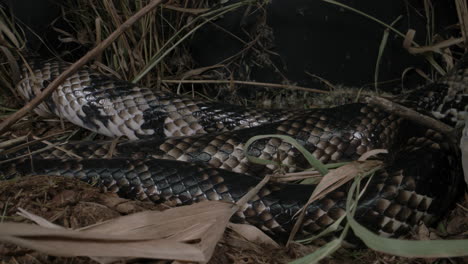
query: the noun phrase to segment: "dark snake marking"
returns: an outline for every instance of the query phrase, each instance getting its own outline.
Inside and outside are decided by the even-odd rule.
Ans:
[[[45,174],[75,177],[84,181],[106,187],[108,191],[116,192],[123,197],[158,202],[170,201],[180,205],[184,205],[207,200],[220,200],[236,202],[261,180],[260,178],[235,173],[201,164],[167,160],[150,159],[146,161],[116,158],[116,159],[60,160],[53,159],[33,160],[33,164],[28,160],[18,164],[15,175]],[[449,205],[452,199],[432,199],[446,195],[439,186],[449,186],[449,193],[455,193],[457,176],[449,166],[455,165],[446,159],[444,153],[437,151],[418,150],[401,156],[390,166],[378,172],[369,183],[368,190],[360,201],[356,214],[357,220],[381,235],[390,236],[397,236],[405,234],[421,221],[432,223]],[[236,222],[253,224],[269,234],[278,237],[286,237],[294,222],[293,216],[308,200],[313,190],[310,185],[302,185],[269,183],[231,219]],[[346,184],[328,195],[323,199],[315,202],[307,207],[305,221],[301,231],[302,235],[316,234],[331,224],[345,214],[346,191],[350,184]],[[414,166],[421,158],[434,161],[440,166]],[[405,174],[400,173],[405,169]]]
[[[273,111],[261,110],[208,102],[161,91],[155,91],[104,75],[89,69],[83,69],[70,77],[52,94],[50,103],[41,105],[41,114],[48,113],[53,113],[88,129],[111,137],[126,136],[130,139],[153,138],[165,138],[169,136],[185,136],[225,131],[256,126],[285,119],[300,111],[277,110]],[[70,64],[58,61],[38,62],[34,60],[30,65],[33,74],[24,66],[21,74],[25,79],[17,86],[19,91],[28,100],[34,97],[37,92],[45,88],[42,83],[52,81]],[[35,82],[35,79],[41,81],[38,86]]]
[[[249,109],[183,97],[164,92],[157,92],[99,74],[89,69],[83,69],[68,79],[50,98],[51,109],[41,108],[42,112],[50,111],[76,124],[86,127],[94,126],[92,130],[110,136],[127,135],[130,139],[147,138],[134,141],[125,141],[117,144],[112,159],[106,159],[112,142],[73,142],[59,146],[80,156],[85,160],[75,160],[60,149],[53,149],[37,154],[30,160],[24,159],[0,165],[4,175],[10,177],[40,173],[60,173],[85,180],[95,178],[110,190],[132,198],[152,200],[158,202],[174,199],[178,204],[186,204],[205,199],[236,201],[259,181],[256,177],[274,172],[278,167],[254,165],[246,159],[243,148],[248,138],[260,134],[279,134],[293,137],[316,157],[325,163],[355,160],[370,149],[385,148],[391,153],[384,157],[385,167],[373,177],[357,211],[358,220],[377,233],[386,236],[399,236],[406,233],[421,221],[431,225],[451,206],[461,185],[462,174],[457,150],[441,134],[367,104],[357,103],[326,109],[314,109],[295,111]],[[270,184],[242,209],[234,220],[254,224],[272,235],[283,236],[290,230],[294,214],[308,198],[314,186]],[[466,112],[467,77],[466,68],[458,68],[452,75],[401,97],[399,101],[418,110],[449,121],[454,124],[462,120]],[[307,207],[307,216],[302,228],[302,234],[317,234],[344,214],[344,201],[349,183]],[[287,171],[292,172],[309,167],[303,157],[289,144],[275,138],[256,141],[247,151],[250,155],[267,159],[277,159],[288,166]],[[67,65],[60,62],[47,62],[33,67],[34,74],[44,81],[52,79]],[[27,71],[22,71],[25,79],[17,88],[30,100],[34,95],[32,78]],[[446,108],[457,107],[458,112],[445,113]],[[18,152],[2,157],[8,158],[22,153]],[[39,144],[31,149],[43,147]]]

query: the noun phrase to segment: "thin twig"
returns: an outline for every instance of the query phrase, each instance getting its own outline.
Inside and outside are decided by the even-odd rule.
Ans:
[[[454,138],[454,129],[440,121],[430,117],[422,114],[416,111],[390,101],[381,97],[374,96],[370,96],[365,99],[367,103],[378,106],[389,112],[405,118],[433,129],[447,136],[452,140],[456,141]]]
[[[327,94],[330,92],[326,91],[317,89],[298,86],[292,85],[287,85],[271,83],[257,82],[248,81],[228,80],[169,80],[165,79],[167,80],[161,80],[161,82],[166,83],[192,83],[210,84],[208,83],[214,84],[212,83],[219,84],[237,84],[257,86],[264,86],[272,88],[279,88],[295,90],[299,90],[318,93]]]
[[[291,173],[287,173],[280,175],[269,175],[272,177],[270,181],[279,182],[288,182],[306,179],[314,178],[319,179],[323,177],[318,171],[314,170],[312,171],[304,171]]]
[[[13,145],[15,145],[26,140],[27,138],[27,136],[21,136],[19,137],[4,141],[5,142],[0,142],[0,149],[3,149]]]
[[[39,138],[35,136],[33,136],[33,139],[37,140],[41,140],[42,144],[43,143],[49,146],[53,146],[56,149],[63,152],[71,157],[75,158],[80,160],[84,158],[80,156],[72,151],[68,150],[57,145],[57,143],[53,143],[49,141],[45,140],[42,140]]]
[[[105,159],[109,159],[113,157],[118,143],[119,143],[121,137],[118,137],[112,140],[110,145],[109,148],[108,152],[104,157]]]
[[[414,54],[418,54],[422,53],[431,52],[444,53],[441,51],[449,47],[460,44],[460,43],[464,42],[464,38],[463,37],[457,38],[452,38],[454,37],[451,38],[432,45],[419,47],[409,47],[407,48],[409,53]]]
[[[66,80],[70,76],[83,66],[90,60],[97,57],[100,53],[119,37],[123,33],[137,21],[146,14],[158,6],[164,0],[153,0],[148,4],[123,23],[111,34],[104,40],[68,68],[53,81],[38,95],[23,107],[1,123],[0,126],[0,134],[3,134],[11,125],[31,111],[37,106],[46,98],[50,96],[58,86]]]
[[[236,211],[237,209],[237,208],[241,208],[257,194],[269,181],[271,177],[272,176],[266,175],[258,184],[240,199],[236,202]]]
[[[0,152],[1,155],[5,155],[16,152],[22,149],[26,148],[44,140],[46,140],[72,131],[62,131],[60,132],[51,134],[41,138],[30,141],[29,140],[25,143],[18,145]],[[26,140],[28,139],[26,136]]]
[[[3,164],[8,163],[15,160],[21,159],[25,157],[31,156],[45,151],[51,149],[55,148],[57,146],[64,143],[56,143],[58,144],[51,145],[47,145],[46,147],[33,151],[29,152],[25,154],[14,157],[9,159],[3,160],[0,161],[0,164]]]
[[[457,0],[455,1],[458,18],[458,19],[460,26],[460,30],[462,34],[462,37],[464,41],[464,46],[466,51],[468,44],[467,40],[468,36],[468,9],[467,2],[462,0]]]
[[[209,8],[184,8],[171,5],[164,5],[164,4],[160,7],[167,9],[179,12],[188,13],[196,15],[203,13],[204,13],[210,10]]]
[[[332,90],[336,90],[336,86],[329,81],[317,75],[310,73],[307,71],[305,71],[306,74],[312,77],[317,79],[322,82],[326,85]]]

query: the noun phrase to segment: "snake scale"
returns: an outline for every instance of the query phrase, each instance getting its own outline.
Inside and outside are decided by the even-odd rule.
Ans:
[[[107,76],[85,67],[70,77],[34,111],[43,116],[54,114],[77,125],[110,137],[126,136],[130,140],[106,141],[64,142],[54,149],[40,143],[30,147],[34,154],[0,164],[3,176],[10,178],[20,175],[55,174],[73,177],[89,182],[96,182],[110,190],[126,197],[157,202],[172,201],[181,205],[206,200],[237,201],[261,180],[262,176],[279,170],[276,165],[260,165],[249,162],[244,153],[244,146],[250,137],[262,134],[277,134],[291,136],[324,163],[351,161],[370,150],[378,148],[389,149],[389,154],[382,158],[385,165],[371,179],[356,211],[356,220],[382,236],[397,237],[406,234],[421,222],[432,224],[452,205],[458,191],[463,187],[458,153],[444,136],[426,127],[364,103],[354,103],[331,108],[299,110],[262,110],[205,101],[140,87],[134,84]],[[306,202],[314,189],[313,185],[269,183],[233,217],[233,221],[253,224],[274,237],[286,237],[294,222],[294,215]],[[453,125],[462,120],[466,112],[468,85],[467,59],[462,59],[457,68],[450,74],[438,81],[415,90],[398,98],[398,102]],[[346,184],[307,207],[304,222],[300,231],[302,235],[317,234],[345,214],[346,194],[350,184]],[[71,64],[59,61],[32,60],[22,70],[22,81],[16,86],[24,98],[30,100]],[[253,156],[266,159],[274,159],[288,166],[282,168],[288,172],[300,171],[309,167],[304,157],[291,145],[277,138],[266,138],[253,143],[246,152]],[[25,150],[12,153],[3,153],[1,157],[5,160],[25,154]]]

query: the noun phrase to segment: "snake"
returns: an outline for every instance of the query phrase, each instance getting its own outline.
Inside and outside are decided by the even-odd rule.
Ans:
[[[460,157],[457,149],[446,136],[426,126],[365,102],[357,102],[329,108],[289,109],[257,109],[215,102],[143,87],[102,73],[91,67],[85,66],[70,76],[34,110],[40,116],[55,116],[86,129],[111,138],[91,141],[38,142],[27,149],[1,152],[0,174],[7,179],[37,174],[60,175],[96,184],[127,198],[152,201],[158,203],[170,201],[180,206],[208,200],[238,201],[268,174],[291,173],[311,169],[309,162],[294,145],[274,136],[263,137],[246,147],[250,138],[257,135],[275,135],[290,136],[322,163],[355,162],[362,154],[375,149],[388,149],[388,154],[376,157],[384,163],[366,182],[366,188],[356,208],[355,220],[377,234],[387,237],[400,237],[406,235],[422,222],[428,225],[436,223],[454,203],[463,187]],[[325,230],[345,215],[347,195],[351,182],[346,183],[326,194],[323,198],[307,204],[316,184],[269,182],[232,217],[232,221],[254,225],[273,237],[287,237],[295,222],[299,211],[304,210],[304,218],[298,234],[302,236],[315,235]],[[464,56],[453,70],[443,78],[398,96],[394,101],[454,126],[463,121],[467,111],[468,81],[468,57]],[[33,58],[21,67],[21,80],[16,86],[25,101],[30,101],[71,65],[60,60],[44,60]],[[251,162],[248,156],[275,161],[266,165]]]

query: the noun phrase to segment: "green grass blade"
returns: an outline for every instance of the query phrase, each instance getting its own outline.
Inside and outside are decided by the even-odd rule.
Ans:
[[[263,135],[255,136],[249,139],[244,147],[244,153],[248,160],[251,162],[264,165],[268,165],[271,164],[281,166],[278,162],[270,160],[261,159],[256,157],[254,157],[248,154],[248,150],[252,143],[256,141],[261,139],[272,138],[278,138],[294,146],[297,150],[301,152],[309,163],[309,164],[323,175],[327,174],[328,170],[324,164],[318,160],[306,149],[295,140],[289,136],[269,134],[270,135]]]
[[[348,222],[356,235],[370,248],[374,250],[398,256],[407,257],[433,258],[456,257],[468,256],[468,240],[459,239],[455,240],[406,240],[382,237],[373,233],[357,222],[352,217],[348,217]]]
[[[344,215],[339,218],[331,225],[329,226],[317,235],[316,235],[312,237],[299,240],[296,240],[296,242],[304,244],[306,244],[310,243],[315,240],[328,234],[338,231],[341,228],[340,223],[345,219],[346,215]]]
[[[405,240],[381,237],[373,233],[363,226],[357,223],[355,219],[347,216],[348,222],[356,235],[370,248],[377,251],[399,256],[406,257],[434,258],[449,257],[455,257],[468,256],[468,240],[423,240],[419,241],[415,240]]]
[[[361,175],[358,174],[354,179],[354,182],[349,190],[346,202],[346,207],[347,211],[345,215],[336,220],[333,224],[328,227],[319,234],[311,238],[305,239],[298,242],[310,242],[322,236],[339,229],[340,225],[344,218],[349,216],[353,217],[357,207],[357,201],[364,193],[367,187],[367,184],[361,191],[360,188],[361,179],[368,176],[370,181],[378,169],[377,167]],[[316,251],[306,256],[291,263],[316,263],[322,259],[334,253],[341,245],[343,241],[347,235],[350,227],[349,223],[346,223],[343,230],[338,238],[328,243],[324,246],[320,248]],[[358,199],[353,199],[354,195]]]
[[[326,257],[330,256],[330,255],[341,247],[341,243],[342,241],[338,239],[335,239],[320,248],[314,252],[292,262],[289,263],[292,264],[313,264],[318,263],[318,262]]]
[[[389,33],[389,29],[385,29],[382,38],[379,48],[377,57],[375,70],[374,77],[374,83],[375,89],[377,92],[378,88],[378,78],[380,66],[381,59],[383,55],[385,48],[386,45],[388,41]],[[391,23],[391,26],[394,26],[402,17],[401,15]]]
[[[386,238],[375,234],[357,222],[353,217],[352,210],[357,206],[352,206],[354,200],[352,197],[358,185],[358,181],[355,181],[349,190],[346,211],[346,217],[349,225],[357,236],[370,248],[377,251],[393,255],[405,257],[435,258],[448,257],[455,257],[468,256],[468,240],[425,240],[421,241],[411,240],[406,240],[391,238]]]

